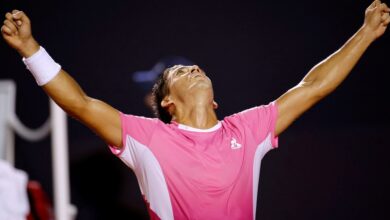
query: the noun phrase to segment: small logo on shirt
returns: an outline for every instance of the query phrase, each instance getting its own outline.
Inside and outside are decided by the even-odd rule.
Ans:
[[[234,149],[238,149],[242,147],[243,146],[239,143],[237,141],[235,138],[232,138],[231,143],[231,148]]]

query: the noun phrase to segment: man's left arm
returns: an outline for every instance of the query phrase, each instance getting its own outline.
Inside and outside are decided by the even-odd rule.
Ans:
[[[325,97],[337,88],[348,75],[370,44],[378,38],[383,35],[390,21],[389,14],[390,10],[387,5],[376,0],[366,9],[364,23],[360,29],[338,50],[327,58],[312,68],[299,84],[288,91],[276,100],[278,108],[278,117],[275,129],[275,136],[279,135],[301,115],[316,103]]]

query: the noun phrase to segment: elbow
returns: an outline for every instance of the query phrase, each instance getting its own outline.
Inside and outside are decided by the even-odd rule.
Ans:
[[[303,81],[298,85],[301,87],[305,88],[305,91],[307,91],[308,97],[309,97],[318,101],[319,100],[323,99],[325,97],[330,93],[331,93],[332,89],[327,86],[327,84],[323,82],[318,82],[314,80],[312,81]]]
[[[67,106],[63,106],[64,111],[69,115],[74,118],[79,119],[83,117],[83,115],[87,114],[88,110],[88,106],[92,99],[86,96],[82,96],[84,97],[79,97],[71,98],[70,102],[71,104]]]
[[[329,83],[322,81],[320,82],[313,82],[312,85],[312,89],[314,96],[318,99],[322,99],[329,95],[330,93],[334,91],[335,87],[334,87]]]

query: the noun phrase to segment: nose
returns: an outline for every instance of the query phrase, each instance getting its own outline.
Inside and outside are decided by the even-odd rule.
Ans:
[[[201,72],[199,66],[195,65],[194,65],[192,66],[191,67],[191,73],[197,72]]]

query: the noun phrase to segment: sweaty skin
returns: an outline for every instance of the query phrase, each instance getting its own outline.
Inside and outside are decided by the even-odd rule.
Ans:
[[[165,108],[167,108],[171,115],[173,115],[172,121],[173,120],[181,124],[184,124],[193,127],[204,129],[210,128],[217,124],[218,120],[215,111],[217,105],[214,100],[213,90],[211,80],[206,76],[205,72],[195,65],[193,66],[185,66],[177,65],[170,71],[166,77],[169,87],[169,93],[160,104]]]
[[[312,68],[299,84],[288,91],[276,100],[279,112],[275,130],[275,136],[280,134],[303,113],[334,90],[348,75],[359,59],[371,43],[384,34],[390,21],[388,5],[376,0],[366,9],[364,22],[360,29],[338,50],[327,58]],[[217,105],[214,101],[214,96],[211,81],[198,66],[179,66],[168,73],[169,87],[169,93],[160,104],[172,114],[174,121],[197,128],[210,128],[218,122],[215,112]],[[100,136],[107,144],[122,147],[122,138],[119,111],[105,103],[87,96],[70,75],[61,69],[59,74],[48,83],[42,86],[46,93],[67,113],[83,123]],[[39,49],[39,45],[32,35],[30,21],[26,14],[21,11],[15,10],[10,13],[6,13],[4,23],[1,29],[2,36],[7,44],[13,48],[23,57],[30,57]]]

